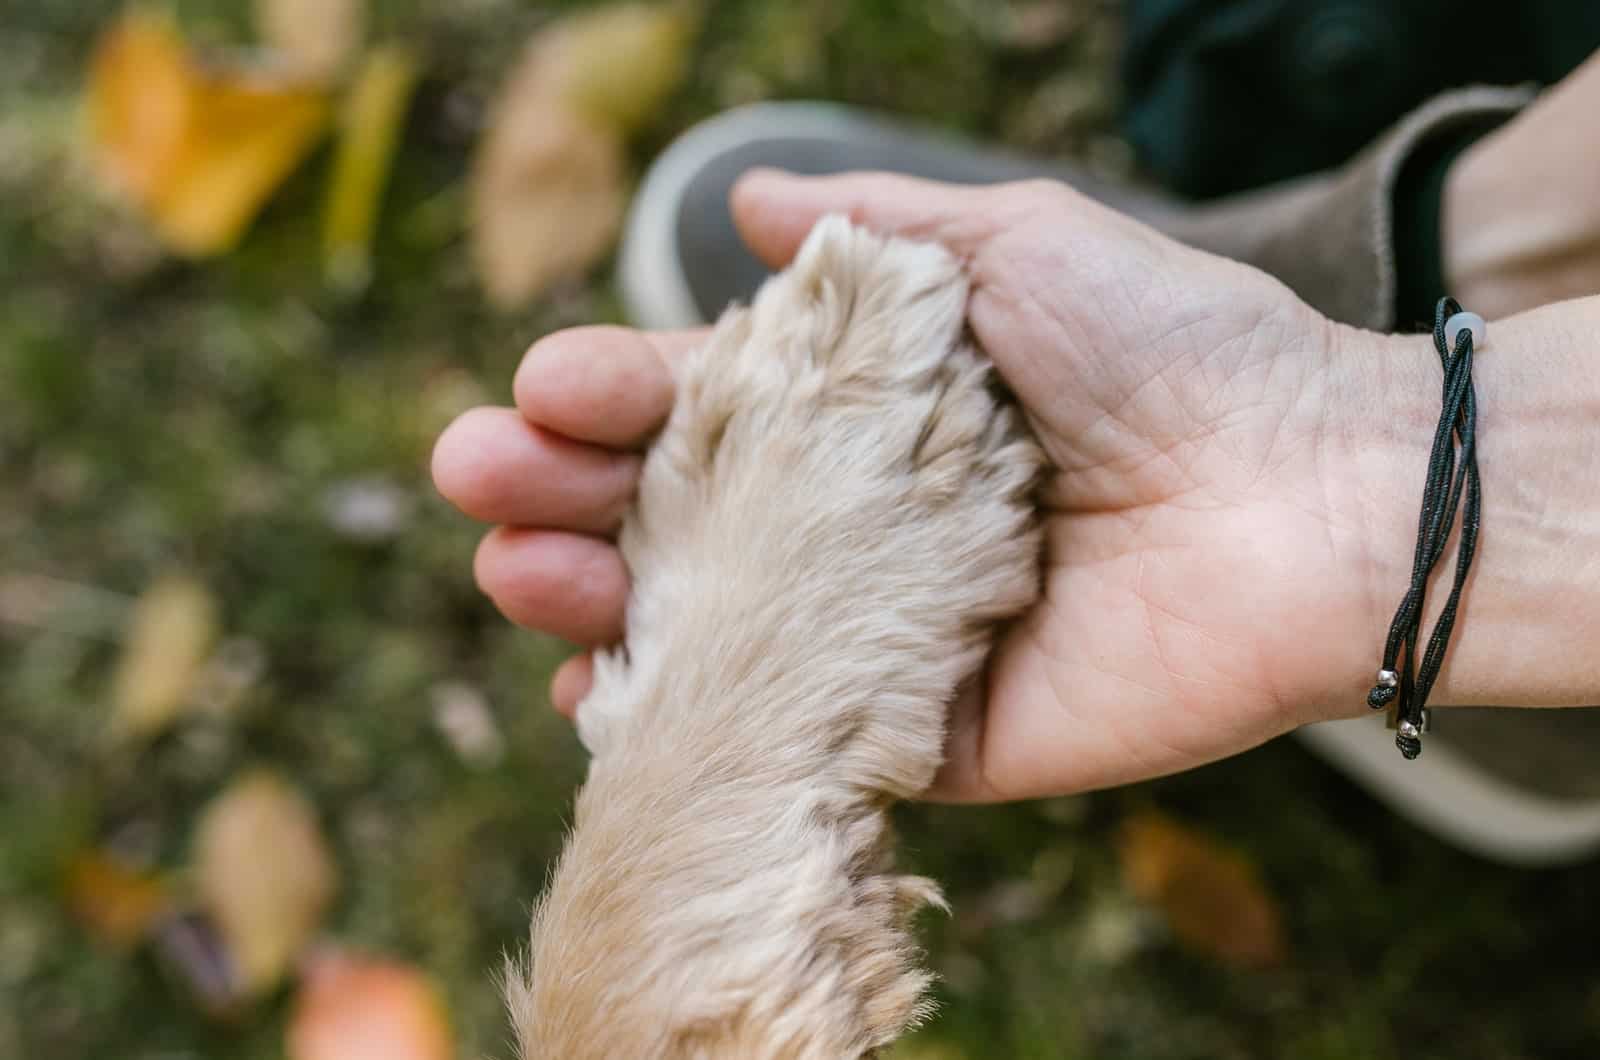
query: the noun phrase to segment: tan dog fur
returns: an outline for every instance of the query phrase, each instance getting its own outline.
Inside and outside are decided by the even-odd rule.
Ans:
[[[1031,494],[1043,458],[1009,406],[996,400],[989,368],[962,339],[967,283],[958,262],[941,248],[878,237],[835,217],[820,222],[790,268],[766,284],[748,310],[731,310],[680,369],[675,409],[645,462],[639,496],[620,537],[633,580],[625,646],[598,657],[593,688],[578,709],[579,732],[595,756],[566,849],[533,919],[531,963],[513,968],[507,993],[524,1060],[839,1060],[872,1054],[926,1014],[927,983],[907,921],[918,907],[943,902],[932,880],[893,874],[887,811],[891,801],[923,792],[941,763],[946,713],[957,686],[977,672],[996,627],[1036,599],[1040,540]]]

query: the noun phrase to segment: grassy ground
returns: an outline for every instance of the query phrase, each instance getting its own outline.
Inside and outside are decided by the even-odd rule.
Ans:
[[[39,602],[46,620],[0,625],[0,1059],[281,1056],[282,997],[227,1025],[208,1020],[142,955],[95,944],[62,908],[60,868],[83,843],[110,840],[158,864],[181,864],[196,811],[246,764],[273,764],[311,794],[337,853],[343,884],[329,930],[339,938],[418,962],[444,985],[465,1058],[504,1050],[505,1030],[488,972],[521,935],[584,761],[566,725],[545,708],[545,678],[564,646],[508,628],[473,590],[469,569],[476,530],[434,498],[424,476],[431,438],[457,409],[507,397],[511,368],[531,338],[565,324],[618,318],[606,280],[568,285],[525,315],[495,315],[482,305],[459,237],[460,185],[480,106],[521,38],[552,9],[493,0],[381,4],[379,27],[430,44],[430,75],[410,125],[384,219],[376,284],[362,302],[336,301],[321,290],[314,253],[321,157],[285,190],[238,254],[199,268],[163,261],[140,232],[88,203],[69,157],[76,92],[89,45],[114,5],[42,0],[0,4],[0,580]],[[945,1058],[1551,1058],[1600,1054],[1600,964],[1594,907],[1600,868],[1540,873],[1488,867],[1415,834],[1291,742],[1162,783],[1042,804],[986,809],[906,808],[902,826],[913,865],[947,882],[956,913],[923,921],[944,1012],[906,1054]],[[1115,18],[1084,0],[1082,25],[1019,39],[998,5],[974,0],[713,0],[690,82],[637,144],[641,160],[684,125],[729,104],[763,96],[820,96],[871,104],[1029,148],[1077,153],[1115,170],[1127,159],[1108,129]],[[103,736],[118,600],[174,567],[195,574],[220,597],[225,634],[266,660],[260,677],[230,714],[187,722],[137,757],[108,754]],[[1155,806],[1244,853],[1282,905],[1291,954],[1271,970],[1238,969],[1175,942],[1160,912],[1133,899],[1118,868],[1114,839],[1127,816]],[[486,768],[465,763],[433,724],[432,692],[449,680],[482,690],[506,739],[504,759]],[[327,497],[352,483],[388,491],[403,511],[402,531],[380,542],[355,542],[329,526]],[[225,41],[244,32],[248,3],[179,3],[195,32]]]

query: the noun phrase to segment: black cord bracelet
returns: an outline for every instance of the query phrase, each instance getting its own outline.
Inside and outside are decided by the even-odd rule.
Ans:
[[[1471,375],[1474,346],[1484,343],[1485,327],[1481,318],[1463,311],[1453,298],[1441,298],[1435,310],[1434,344],[1444,370],[1443,406],[1434,438],[1424,490],[1411,581],[1391,623],[1376,683],[1366,699],[1371,709],[1393,708],[1399,726],[1395,744],[1408,761],[1421,753],[1421,736],[1428,728],[1427,700],[1440,670],[1457,617],[1461,595],[1476,550],[1481,518],[1481,495],[1476,453],[1476,399]],[[1459,549],[1451,592],[1418,665],[1416,657],[1428,580],[1451,535],[1457,510],[1464,502]]]

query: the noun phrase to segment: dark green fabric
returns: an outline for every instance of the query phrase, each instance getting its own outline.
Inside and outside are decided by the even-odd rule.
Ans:
[[[1560,79],[1600,45],[1600,0],[1179,0],[1129,0],[1124,58],[1124,126],[1144,165],[1169,189],[1189,198],[1208,198],[1272,183],[1339,165],[1420,104],[1447,89],[1472,84],[1547,84]]]

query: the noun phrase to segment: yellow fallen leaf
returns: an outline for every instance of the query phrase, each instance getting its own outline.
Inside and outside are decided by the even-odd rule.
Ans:
[[[65,898],[74,915],[95,937],[116,947],[127,947],[139,941],[169,906],[170,895],[167,887],[159,877],[130,868],[102,851],[88,850],[76,855],[69,864],[64,882]]]
[[[87,93],[93,145],[100,172],[146,214],[166,243],[182,254],[197,256],[219,253],[233,246],[272,192],[312,149],[326,125],[329,107],[321,85],[260,70],[205,65],[189,51],[170,18],[136,11],[114,26],[102,40],[93,59]]]
[[[176,165],[169,186],[157,202],[157,218],[165,238],[180,252],[198,255],[216,254],[232,247],[268,197],[310,151],[326,126],[327,103],[320,93],[288,88],[218,80],[204,84],[196,97],[196,122]]]
[[[502,100],[474,163],[470,206],[472,250],[479,275],[493,303],[511,310],[537,297],[555,281],[583,272],[606,254],[615,239],[625,207],[622,146],[617,137],[558,104],[534,97]]]
[[[1161,909],[1176,939],[1188,948],[1234,966],[1261,967],[1279,964],[1288,953],[1278,905],[1249,861],[1209,837],[1158,813],[1145,811],[1130,818],[1122,826],[1116,847],[1126,883],[1135,896]]]
[[[680,85],[686,72],[689,48],[698,19],[688,4],[622,3],[575,14],[554,22],[532,40],[507,92],[564,102],[587,119],[625,136],[653,116]]]
[[[193,871],[197,899],[217,924],[244,994],[256,997],[272,988],[312,938],[337,888],[335,868],[310,803],[276,774],[259,770],[237,779],[204,812],[194,840]]]
[[[104,35],[93,57],[87,96],[98,162],[104,177],[139,202],[153,198],[163,181],[174,157],[178,154],[190,110],[191,76],[186,46],[171,20],[151,12],[131,13]]]
[[[296,1001],[287,1032],[288,1060],[450,1060],[454,1051],[448,1017],[437,989],[428,978],[406,964],[374,958],[336,952],[320,955],[311,963]]]
[[[364,289],[370,279],[372,245],[379,207],[419,71],[415,57],[404,47],[393,45],[376,48],[366,59],[344,104],[339,141],[324,218],[323,259],[325,277],[337,288],[353,291]]]
[[[292,61],[300,71],[315,77],[330,78],[338,74],[359,49],[364,30],[366,11],[365,0],[255,0],[254,11],[257,31],[265,45]]]
[[[217,633],[217,607],[207,587],[188,575],[172,574],[155,581],[140,597],[130,618],[125,646],[113,679],[111,733],[117,739],[145,739],[163,730],[179,714]]]

